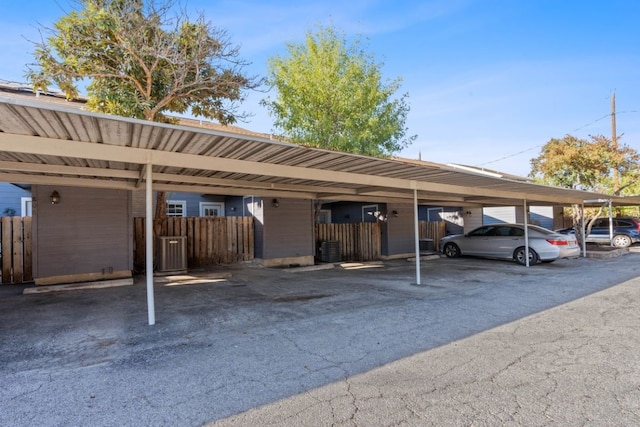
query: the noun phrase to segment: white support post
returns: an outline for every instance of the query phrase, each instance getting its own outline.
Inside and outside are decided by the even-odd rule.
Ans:
[[[587,258],[586,239],[587,238],[586,233],[585,212],[584,202],[581,205],[581,222],[582,236],[583,242],[582,240],[583,252],[583,257]]]
[[[524,210],[524,225],[525,247],[525,255],[526,267],[530,267],[529,254],[529,244],[528,221],[528,211],[526,198],[523,202]]]
[[[613,218],[612,205],[612,201],[610,198],[608,201],[608,206],[609,212],[608,210],[609,222],[609,228],[610,246],[614,247],[613,240]]]
[[[419,211],[418,209],[417,190],[418,189],[414,188],[414,228],[415,244],[416,266],[416,285],[421,286],[421,277],[420,258],[419,235],[419,219],[418,215]]]
[[[154,325],[155,323],[154,282],[153,281],[153,227],[152,172],[152,163],[148,162],[146,169],[146,215],[145,220],[146,254],[146,282],[147,294],[148,316],[148,325]]]

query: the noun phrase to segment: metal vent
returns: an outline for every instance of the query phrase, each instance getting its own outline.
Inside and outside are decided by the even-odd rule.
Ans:
[[[341,241],[322,241],[320,247],[321,257],[321,262],[339,262],[342,260],[341,249]]]
[[[187,269],[186,236],[162,236],[157,238],[158,258],[158,272],[169,272],[186,271]]]

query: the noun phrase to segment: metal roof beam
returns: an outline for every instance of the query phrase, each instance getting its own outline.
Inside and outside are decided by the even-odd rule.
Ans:
[[[214,170],[235,173],[257,174],[278,177],[383,187],[400,189],[415,188],[419,191],[453,194],[487,196],[514,199],[521,189],[510,191],[502,191],[469,186],[453,185],[353,173],[293,166],[289,166],[240,160],[154,150],[85,142],[63,140],[27,135],[0,133],[0,151],[45,155],[73,157],[77,158],[145,164],[150,162],[154,165],[158,165],[190,169]],[[567,195],[567,197],[550,196],[545,200],[557,202],[572,203],[577,201]]]

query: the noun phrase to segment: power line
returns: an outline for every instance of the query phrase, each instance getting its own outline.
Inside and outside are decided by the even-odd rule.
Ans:
[[[540,144],[524,150],[508,155],[498,159],[478,164],[475,166],[482,166],[498,162],[512,158],[533,150],[538,149],[544,146],[544,144]],[[576,132],[592,125],[602,120],[606,119],[610,117],[610,113],[609,113],[571,131],[570,133]],[[617,112],[616,114],[638,113],[638,110],[628,110],[626,111]]]

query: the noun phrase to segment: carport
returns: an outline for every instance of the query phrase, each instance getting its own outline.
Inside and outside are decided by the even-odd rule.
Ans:
[[[402,159],[382,159],[305,147],[249,135],[157,123],[98,114],[36,101],[0,97],[0,181],[18,183],[129,190],[146,188],[146,275],[149,325],[155,324],[153,286],[152,191],[174,191],[229,195],[356,201],[369,201],[414,203],[416,267],[416,283],[421,285],[417,213],[419,204],[462,205],[525,205],[535,203],[541,205],[560,205],[581,204],[584,200],[610,198],[606,195],[539,185],[461,170],[440,164]],[[611,199],[615,204],[640,204],[640,197]]]

